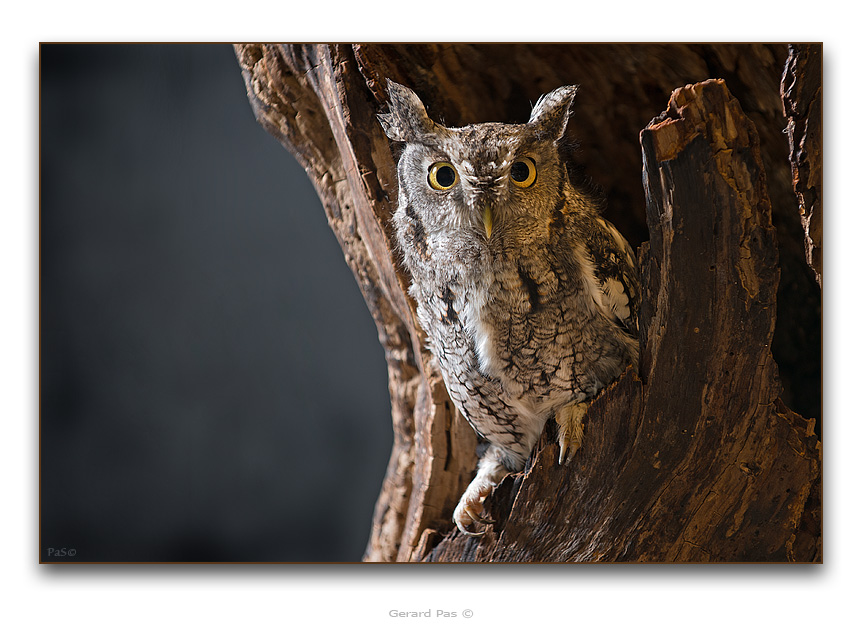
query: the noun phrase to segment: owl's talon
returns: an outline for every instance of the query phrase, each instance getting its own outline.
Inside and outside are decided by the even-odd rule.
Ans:
[[[465,511],[469,517],[474,521],[472,522],[484,523],[484,518],[483,511],[479,510],[478,512],[471,507],[466,507]]]
[[[477,532],[473,532],[468,530],[462,526],[458,525],[459,531],[466,535],[473,537],[479,537],[483,536],[486,532],[488,528],[484,528]]]
[[[494,523],[494,520],[487,515],[483,509],[477,512],[472,510],[468,510],[468,513],[474,522],[487,525],[490,525]]]
[[[484,508],[484,502],[491,494],[498,483],[508,472],[500,462],[496,452],[489,451],[480,462],[477,475],[464,492],[453,514],[453,520],[461,532],[471,536],[482,536],[486,531],[488,526],[494,523],[493,519],[487,514]],[[478,528],[479,525],[486,525],[479,531],[475,532],[467,530],[470,526]]]
[[[472,531],[468,530],[468,527],[474,527],[479,528],[484,522],[474,516],[467,510],[463,511],[459,517],[458,509],[456,509],[455,515],[452,517],[456,525],[461,532],[470,536],[481,536],[485,534],[487,527],[480,529],[482,530]]]
[[[583,439],[583,418],[590,403],[578,403],[565,406],[558,411],[555,418],[559,426],[558,442],[560,447],[559,465],[568,465],[580,447]]]
[[[484,514],[483,502],[486,496],[483,495],[477,498],[468,498],[467,495],[470,491],[469,489],[457,506],[453,515],[453,520],[459,529],[466,534],[473,536],[478,536],[483,535],[486,529],[476,532],[467,531],[467,527],[483,524],[487,525],[491,522]]]
[[[467,527],[481,525],[488,526],[494,523],[493,519],[487,515],[484,509],[484,501],[489,494],[493,491],[493,485],[490,485],[486,494],[484,489],[477,491],[478,497],[474,499],[466,499],[462,497],[462,500],[456,508],[453,519],[461,532],[471,536],[481,536],[485,534],[487,527],[475,532],[467,531]]]

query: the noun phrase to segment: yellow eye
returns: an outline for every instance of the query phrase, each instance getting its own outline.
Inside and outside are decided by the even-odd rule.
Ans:
[[[523,188],[529,187],[535,182],[537,175],[535,163],[530,157],[524,157],[516,160],[511,167],[510,174],[512,181],[516,186]]]
[[[454,167],[449,162],[437,162],[432,165],[429,170],[428,181],[430,186],[434,189],[444,191],[451,189],[458,181],[458,175]]]

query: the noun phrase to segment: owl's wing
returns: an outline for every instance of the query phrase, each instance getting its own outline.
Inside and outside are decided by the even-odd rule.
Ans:
[[[602,218],[597,218],[598,227],[585,242],[584,251],[592,267],[592,283],[590,292],[600,311],[630,335],[637,338],[638,334],[638,316],[640,301],[639,287],[634,256],[630,246],[616,229]]]

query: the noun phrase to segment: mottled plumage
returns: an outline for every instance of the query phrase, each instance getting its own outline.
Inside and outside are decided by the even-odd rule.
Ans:
[[[394,220],[398,243],[413,280],[409,292],[416,302],[419,322],[438,361],[451,398],[476,431],[490,443],[475,476],[454,513],[454,521],[464,533],[484,520],[482,502],[506,473],[522,470],[549,417],[560,423],[561,461],[573,455],[583,437],[581,419],[589,401],[637,358],[638,283],[632,250],[615,228],[601,217],[597,200],[572,186],[559,150],[576,87],[564,86],[540,98],[526,124],[485,123],[450,129],[430,121],[419,98],[408,88],[389,82],[390,113],[378,116],[390,139],[405,144],[398,163],[399,201]]]

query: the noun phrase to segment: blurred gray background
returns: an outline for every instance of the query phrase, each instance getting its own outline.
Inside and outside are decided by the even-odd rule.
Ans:
[[[41,560],[114,561],[360,561],[392,443],[385,362],[371,318],[304,170],[254,119],[233,49],[226,45],[41,45],[41,82],[41,321]],[[48,548],[75,548],[75,559],[48,557]]]

